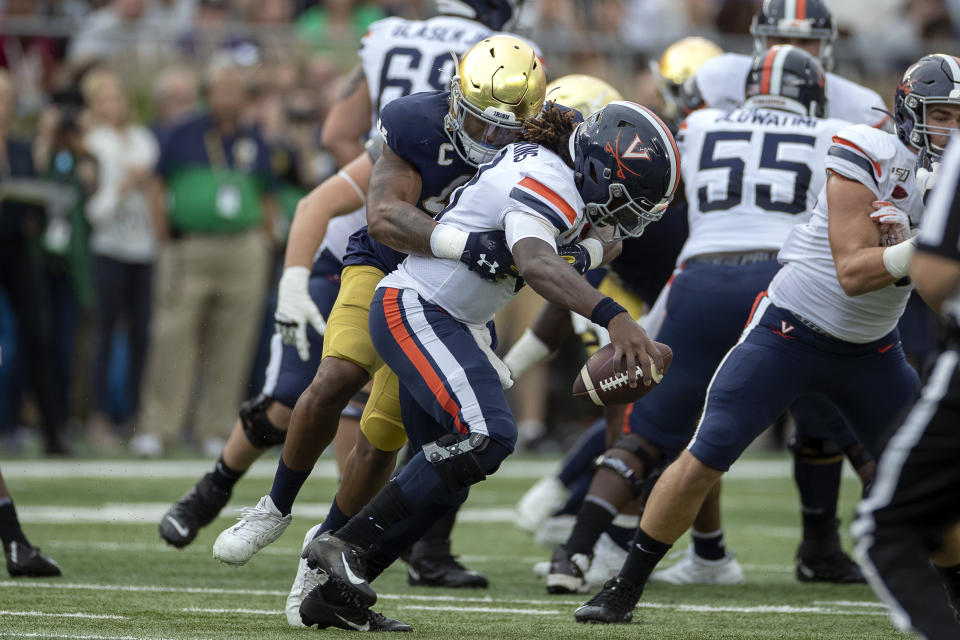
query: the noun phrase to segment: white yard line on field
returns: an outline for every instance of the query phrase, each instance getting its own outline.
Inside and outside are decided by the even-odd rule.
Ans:
[[[46,617],[69,618],[121,620],[128,618],[125,616],[117,615],[97,614],[78,612],[59,612],[23,611],[18,611],[0,610],[0,617],[12,616],[13,617]]]
[[[284,615],[284,611],[278,610],[253,609],[245,608],[214,608],[188,607],[179,609],[181,612],[194,613],[201,613],[222,614],[226,613],[256,615]]]
[[[143,461],[129,460],[38,460],[24,461],[3,461],[3,473],[8,479],[17,477],[42,479],[59,478],[121,478],[154,479],[174,478],[197,479],[211,469],[212,463],[208,460]],[[725,476],[728,480],[784,479],[792,476],[792,465],[787,458],[770,460],[743,460],[735,464]],[[552,460],[508,459],[496,474],[496,478],[536,479],[557,471],[560,462]],[[271,455],[260,459],[244,475],[248,478],[272,479],[276,468],[276,458]],[[333,460],[321,460],[314,469],[311,476],[326,479],[334,479],[338,477]],[[845,465],[844,472],[848,477],[855,477]]]
[[[51,632],[50,633],[38,632],[12,632],[9,638],[43,638],[71,640],[213,640],[208,638],[175,638],[177,639],[148,636],[104,635],[100,634],[67,634]]]
[[[157,503],[108,503],[98,506],[85,507],[65,505],[47,506],[18,506],[18,517],[21,522],[74,524],[79,523],[104,523],[117,524],[128,523],[152,525],[159,521],[170,507],[169,502]],[[512,507],[490,507],[478,508],[464,507],[458,514],[457,522],[512,523],[516,517]],[[302,518],[320,520],[327,515],[329,504],[313,503],[297,504],[296,515]],[[235,510],[229,509],[223,515],[232,515]]]
[[[792,614],[813,613],[825,615],[886,615],[883,604],[864,601],[817,601],[809,605],[800,606],[790,605],[723,606],[688,604],[670,604],[651,602],[642,602],[637,605],[642,608],[663,609],[700,613],[726,612],[731,613],[777,613]],[[279,590],[263,590],[135,585],[109,585],[86,583],[22,582],[12,581],[0,581],[0,588],[25,588],[105,591],[242,595],[286,596],[288,592]],[[583,599],[528,599],[480,597],[469,597],[446,595],[395,594],[378,594],[381,600],[416,602],[444,602],[544,606],[564,606],[575,607],[583,603]],[[253,615],[264,610],[247,610]],[[446,606],[440,606],[444,610],[455,610]],[[400,605],[409,608],[415,605]],[[844,611],[843,607],[854,607]],[[863,608],[880,609],[872,611]],[[240,609],[230,611],[245,612]],[[282,613],[278,607],[276,613]]]

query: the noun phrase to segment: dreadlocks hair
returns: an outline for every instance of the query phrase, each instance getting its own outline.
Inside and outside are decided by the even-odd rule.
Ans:
[[[543,146],[557,153],[572,168],[572,160],[567,152],[569,139],[578,124],[574,122],[575,114],[573,110],[558,107],[554,101],[550,101],[545,106],[542,112],[536,116],[524,119],[522,124],[523,128],[522,136],[523,140]]]

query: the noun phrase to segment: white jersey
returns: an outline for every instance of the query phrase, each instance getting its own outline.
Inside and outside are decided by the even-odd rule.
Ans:
[[[516,143],[507,146],[489,163],[480,167],[478,174],[452,197],[450,207],[436,219],[466,232],[504,230],[510,247],[524,237],[551,238],[558,246],[577,240],[584,227],[583,201],[575,186],[573,170],[556,154],[542,146],[526,143]],[[415,290],[423,299],[442,308],[456,319],[469,325],[484,325],[516,295],[515,279],[507,278],[499,282],[484,280],[459,261],[410,254],[397,269],[382,280],[379,286]],[[524,232],[535,227],[536,233]]]
[[[814,118],[767,108],[744,108],[735,110],[703,109],[692,113],[681,125],[677,138],[688,205],[689,235],[678,258],[678,264],[694,256],[714,253],[780,249],[792,227],[807,220],[826,179],[822,164],[833,135],[850,124],[840,120]]]
[[[772,302],[814,323],[832,335],[846,341],[860,344],[878,340],[894,329],[906,305],[913,284],[892,285],[857,296],[848,296],[840,286],[829,242],[827,197],[824,188],[808,223],[794,227],[778,257],[784,265],[770,284],[769,295]],[[839,131],[826,157],[825,167],[844,177],[861,183],[871,190],[878,200],[891,202],[909,215],[912,227],[918,224],[923,211],[922,199],[913,177],[916,155],[895,136],[864,125],[855,125]]]
[[[369,91],[373,118],[371,126],[374,132],[379,111],[392,100],[413,93],[447,90],[456,65],[451,52],[460,56],[476,43],[493,33],[481,23],[461,17],[438,16],[425,20],[409,20],[397,17],[386,18],[372,23],[362,40],[359,56]]]
[[[752,57],[742,54],[728,53],[707,60],[697,72],[695,76],[696,85],[705,104],[708,108],[733,109],[744,102],[746,80],[752,65]],[[889,118],[886,114],[886,106],[878,93],[835,74],[827,72],[826,91],[826,117],[843,120],[856,124],[864,124],[874,127],[890,129]]]
[[[371,136],[379,136],[376,126],[379,111],[394,99],[414,93],[448,89],[455,63],[450,53],[462,54],[474,44],[492,33],[481,23],[458,17],[438,16],[425,20],[408,20],[396,17],[387,18],[372,23],[362,40],[359,57],[369,90],[372,111]],[[351,214],[330,221],[321,250],[327,248],[342,260],[350,236],[366,224],[365,208]]]

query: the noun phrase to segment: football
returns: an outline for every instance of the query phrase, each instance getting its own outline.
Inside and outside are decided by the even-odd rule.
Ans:
[[[572,391],[575,397],[590,401],[599,406],[622,404],[629,404],[644,396],[655,387],[659,379],[649,386],[645,386],[641,379],[636,387],[632,388],[628,384],[626,372],[615,374],[613,360],[614,348],[612,344],[608,344],[599,350],[585,362],[574,382]],[[654,342],[655,346],[659,349],[664,366],[660,376],[665,375],[672,361],[672,350],[665,344]],[[638,365],[637,370],[638,377],[643,376]]]

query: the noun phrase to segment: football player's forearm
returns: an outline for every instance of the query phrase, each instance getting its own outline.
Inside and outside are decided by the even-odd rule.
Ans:
[[[285,268],[293,266],[311,267],[315,255],[323,241],[329,222],[332,218],[351,213],[364,205],[360,190],[365,184],[362,171],[351,178],[353,185],[347,179],[343,172],[350,172],[347,168],[315,188],[298,202],[289,233],[284,263]]]
[[[371,237],[398,251],[428,256],[432,255],[430,244],[430,237],[437,223],[426,214],[410,204],[397,200],[375,206],[374,215],[370,215],[372,207],[368,206],[368,230]]]
[[[594,308],[605,296],[593,287],[565,260],[556,254],[555,250],[542,240],[531,238],[525,238],[516,243],[512,249],[516,265],[521,274],[530,286],[546,300],[589,318]]]
[[[887,270],[884,264],[883,257],[884,247],[870,247],[861,249],[842,255],[836,255],[834,260],[840,285],[846,294],[851,297],[860,295],[889,286],[897,280]]]
[[[917,291],[933,310],[941,314],[943,303],[954,295],[960,287],[960,262],[935,254],[918,251],[914,258],[911,266],[910,275],[916,287]]]

